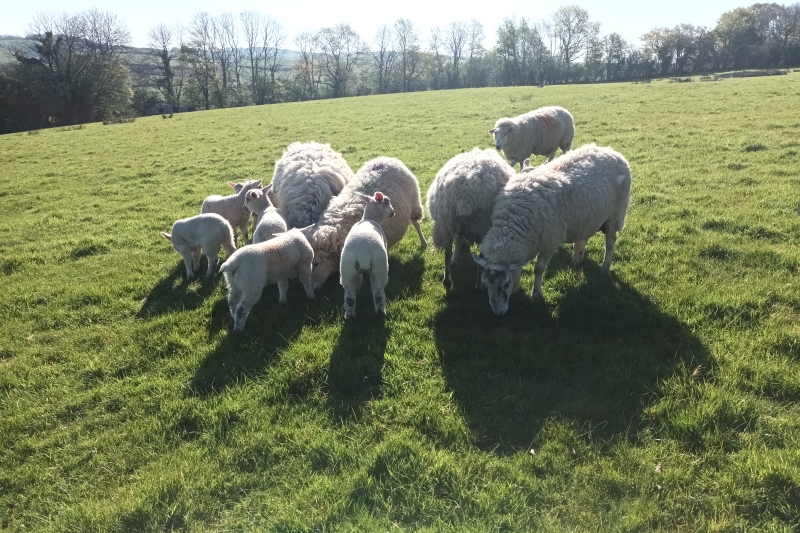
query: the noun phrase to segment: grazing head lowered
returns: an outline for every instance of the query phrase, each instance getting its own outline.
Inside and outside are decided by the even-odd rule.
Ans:
[[[481,276],[482,283],[487,289],[489,296],[490,305],[495,315],[504,315],[508,310],[508,305],[511,294],[519,288],[521,273],[524,264],[503,265],[495,264],[491,264],[483,257],[473,253],[473,259],[483,270]]]

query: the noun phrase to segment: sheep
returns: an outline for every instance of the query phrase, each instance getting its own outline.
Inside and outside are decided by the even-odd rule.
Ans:
[[[573,116],[565,109],[554,105],[537,109],[513,118],[502,118],[497,120],[493,129],[488,132],[493,135],[497,151],[501,149],[512,167],[533,155],[544,155],[548,157],[548,162],[552,161],[558,148],[564,153],[570,150],[574,134]]]
[[[221,266],[220,271],[224,273],[229,292],[228,302],[231,315],[234,321],[234,332],[242,332],[247,318],[251,309],[260,298],[264,288],[269,283],[276,282],[279,290],[279,302],[284,305],[287,301],[287,292],[290,278],[299,278],[304,287],[308,300],[316,298],[311,283],[313,251],[307,240],[299,229],[293,229],[276,235],[270,240],[240,248]]]
[[[229,258],[236,250],[234,232],[228,221],[218,214],[210,213],[182,219],[177,221],[172,225],[171,234],[161,231],[161,235],[172,242],[174,249],[181,254],[186,268],[187,280],[193,279],[195,271],[199,270],[201,251],[207,255],[208,263],[207,278],[213,276],[217,266],[220,247],[224,248]]]
[[[373,301],[376,315],[385,315],[385,287],[388,282],[388,257],[386,236],[381,226],[385,219],[395,215],[390,198],[377,191],[372,197],[358,193],[360,198],[366,202],[362,219],[354,225],[345,239],[341,254],[340,273],[340,282],[344,290],[344,309],[345,319],[355,318],[356,298],[361,286],[364,272],[370,274],[370,287],[373,294]]]
[[[235,184],[229,181],[228,185],[233,188],[235,192],[233,195],[225,196],[216,195],[208,196],[203,202],[201,208],[201,214],[210,213],[216,213],[222,216],[229,221],[232,227],[237,228],[241,230],[244,245],[250,242],[248,236],[248,224],[250,217],[250,213],[244,206],[244,198],[247,192],[252,189],[261,186],[261,180],[249,180],[239,184]]]
[[[353,172],[341,154],[331,149],[330,145],[313,142],[304,143],[296,142],[290,145],[276,163],[272,183],[275,198],[272,203],[285,215],[288,228],[303,227],[316,223],[332,197],[338,195],[346,184],[353,178]]]
[[[543,272],[560,243],[573,242],[573,264],[578,265],[583,259],[588,238],[598,231],[605,233],[605,255],[601,270],[604,274],[610,270],[617,234],[623,227],[630,196],[631,174],[628,162],[622,155],[610,148],[587,144],[551,162],[535,168],[529,167],[510,179],[496,197],[491,219],[491,227],[481,243],[481,256],[473,255],[475,262],[483,268],[482,281],[488,289],[492,310],[497,316],[507,312],[510,293],[519,287],[520,274],[524,264],[538,256],[534,269],[535,277],[532,298],[541,297]]]
[[[459,154],[448,161],[437,174],[427,193],[427,205],[433,224],[432,238],[434,247],[444,250],[445,259],[443,284],[448,290],[451,286],[451,266],[457,263],[458,251],[462,242],[473,243],[480,243],[491,225],[490,219],[495,196],[516,172],[495,150],[475,148],[470,152]],[[478,272],[475,289],[480,290],[480,266]],[[455,254],[451,251],[455,243]]]
[[[353,225],[362,218],[365,202],[359,193],[370,194],[380,191],[391,198],[396,215],[382,225],[386,238],[388,249],[402,239],[410,223],[414,225],[420,240],[421,248],[425,248],[427,243],[422,233],[419,223],[423,216],[418,181],[408,168],[398,159],[387,157],[380,157],[365,163],[339,195],[333,198],[316,224],[303,230],[314,250],[315,257],[312,281],[315,290],[322,286],[331,273],[335,273],[339,267],[341,251],[346,237]]]
[[[279,210],[273,206],[269,198],[271,186],[261,190],[257,189],[248,190],[245,196],[245,206],[252,214],[256,216],[257,224],[253,230],[252,241],[253,244],[266,241],[272,238],[273,234],[286,232],[288,228],[285,219]]]

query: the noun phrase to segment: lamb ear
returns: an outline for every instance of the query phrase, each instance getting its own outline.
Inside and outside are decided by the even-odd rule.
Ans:
[[[363,201],[368,202],[372,200],[374,198],[370,196],[357,191],[358,197]]]
[[[234,188],[235,188],[236,184],[230,181],[228,181],[227,184],[229,187]]]
[[[472,252],[472,257],[475,263],[476,263],[483,268],[486,268],[488,263],[486,259],[482,257],[480,257],[476,254]]]
[[[379,192],[375,192],[374,197],[374,201],[380,203],[383,201],[384,197],[383,193]]]
[[[496,128],[494,128],[490,130],[489,131],[490,134],[494,134],[498,129]]]
[[[161,232],[161,235],[166,239],[172,241],[172,237],[171,234],[163,232]]]
[[[310,238],[316,225],[317,224],[312,224],[302,228],[298,228],[300,232],[301,232],[308,238]]]
[[[523,169],[531,166],[530,158],[527,158],[523,161],[522,166]]]

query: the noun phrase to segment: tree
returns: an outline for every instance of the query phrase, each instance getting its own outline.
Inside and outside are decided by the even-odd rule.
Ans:
[[[385,25],[378,29],[374,42],[377,48],[371,54],[377,75],[377,91],[379,95],[387,92],[389,79],[390,74],[393,68],[398,55],[395,49],[394,35],[387,25]]]
[[[419,76],[420,56],[419,36],[410,20],[401,18],[396,21],[394,27],[397,46],[398,58],[402,89],[402,93],[410,90],[411,81]]]
[[[321,82],[329,87],[331,98],[338,98],[347,95],[347,85],[353,76],[354,71],[365,52],[360,37],[348,24],[339,24],[335,26],[323,28],[316,34],[319,45],[320,57],[319,69],[323,75]]]
[[[151,28],[148,33],[155,60],[151,66],[150,75],[151,80],[164,97],[166,103],[172,106],[179,106],[184,83],[189,71],[189,58],[186,53],[183,41],[183,29],[179,26],[171,27],[159,22],[155,28]]]
[[[322,72],[319,66],[319,44],[317,35],[310,32],[304,32],[297,35],[294,40],[299,49],[300,59],[294,64],[295,75],[295,79],[298,85],[300,94],[298,95],[300,99],[317,99],[319,87],[321,80]]]
[[[182,56],[187,58],[191,68],[191,76],[202,97],[205,109],[210,109],[210,104],[218,82],[217,73],[217,67],[215,59],[216,47],[215,41],[216,37],[212,27],[212,20],[207,12],[200,12],[193,18],[188,31],[191,38],[188,46],[182,46],[181,50]]]
[[[655,28],[640,37],[650,54],[656,57],[662,76],[666,76],[672,64],[674,49],[671,40],[670,30],[667,28]]]
[[[39,14],[31,25],[31,45],[14,51],[14,62],[3,69],[0,92],[4,101],[0,107],[5,128],[14,130],[21,126],[42,127],[110,119],[129,114],[132,95],[130,73],[120,59],[121,50],[131,40],[127,30],[113,14],[90,10],[77,15],[57,14]]]
[[[569,67],[572,63],[583,55],[592,37],[597,35],[600,26],[590,22],[588,11],[577,5],[560,7],[552,16],[548,27],[553,45],[554,54]]]
[[[737,8],[722,14],[714,31],[718,38],[721,68],[747,68],[752,62],[752,53],[760,41],[757,26],[757,21],[753,12],[745,8]]]
[[[467,25],[462,22],[451,22],[447,27],[443,39],[444,45],[449,54],[449,60],[447,69],[448,85],[449,88],[456,88],[460,87],[460,66],[464,56],[464,51],[467,44]]]

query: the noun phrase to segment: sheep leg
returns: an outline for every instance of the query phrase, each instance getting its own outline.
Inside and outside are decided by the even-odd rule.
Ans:
[[[578,241],[573,244],[573,257],[572,261],[573,265],[577,266],[584,260],[585,256],[585,251],[587,243],[587,239],[582,241]]]
[[[289,284],[288,279],[283,279],[277,281],[279,292],[279,303],[283,304],[287,304],[287,295]]]
[[[191,251],[192,267],[192,271],[195,273],[199,271],[200,265],[201,249],[198,248]]]
[[[181,253],[185,265],[187,276],[187,280],[192,280],[194,276],[193,261],[193,252],[188,249],[185,253]]]
[[[427,246],[427,242],[422,232],[421,227],[418,220],[413,220],[411,221],[417,232],[420,240],[420,248],[424,250]]]
[[[344,295],[344,317],[346,320],[355,318],[356,314],[356,300],[357,294],[363,280],[363,276],[360,272],[351,276],[347,279],[343,279]]]
[[[550,260],[556,251],[546,252],[540,253],[537,259],[534,270],[535,276],[535,281],[533,290],[531,296],[534,299],[542,296],[542,287],[543,275]]]
[[[482,291],[482,274],[484,269],[479,265],[476,265],[477,269],[476,281],[475,284],[474,291],[478,293]]]
[[[376,276],[373,272],[370,277],[370,284],[373,294],[373,301],[376,315],[386,316],[386,312],[385,308],[386,302],[385,287],[388,282],[388,275],[382,274]]]
[[[601,273],[609,273],[614,252],[616,239],[617,235],[615,230],[607,229],[606,233],[606,237],[605,254],[604,261],[601,268]]]
[[[552,161],[555,157],[555,156],[557,149],[554,149],[553,151],[547,154],[546,154],[548,158],[547,161],[548,162]]]
[[[446,289],[450,289],[452,284],[450,272],[452,263],[454,265],[454,256],[452,248],[453,244],[452,239],[444,243],[444,277],[442,281],[443,284]],[[458,252],[458,250],[456,246],[456,256]]]
[[[246,245],[251,243],[250,239],[248,237],[248,229],[249,217],[244,223],[239,226],[240,231],[241,230],[243,242]]]

